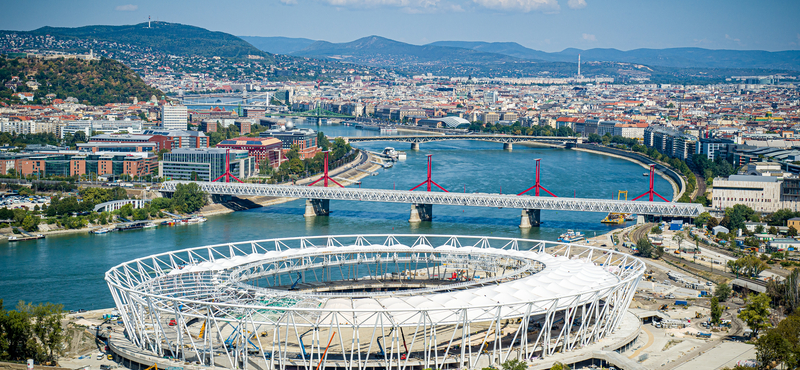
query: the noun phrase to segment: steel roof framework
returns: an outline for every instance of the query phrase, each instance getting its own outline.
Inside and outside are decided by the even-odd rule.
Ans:
[[[346,236],[274,239],[202,247],[145,257],[116,266],[106,273],[106,279],[131,341],[142,350],[162,356],[171,355],[182,359],[231,368],[267,365],[271,368],[333,366],[355,369],[378,367],[404,369],[410,366],[441,367],[447,363],[475,369],[481,359],[500,364],[510,358],[534,359],[585,346],[612,332],[626,310],[645,268],[642,262],[625,254],[586,246],[511,238],[489,238],[460,236],[386,235],[352,235]],[[377,260],[388,261],[410,255],[456,260],[475,255],[485,256],[487,260],[530,260],[542,265],[530,276],[555,279],[569,279],[591,269],[601,268],[613,280],[592,288],[573,287],[572,291],[532,300],[500,298],[501,292],[492,300],[472,301],[468,304],[433,307],[415,303],[442,290],[454,290],[461,294],[473,291],[477,285],[435,289],[389,297],[408,306],[376,307],[356,305],[364,299],[343,299],[341,293],[332,295],[250,289],[239,283],[260,271],[258,265],[282,269],[299,268],[308,263],[334,266],[353,261],[372,263]],[[497,280],[496,291],[520,278],[512,274]],[[376,358],[378,340],[383,344],[383,356]],[[204,321],[202,336],[193,323]],[[334,343],[329,352],[324,344],[330,340]],[[299,347],[307,333],[305,348]],[[332,302],[350,302],[341,307]],[[524,264],[517,264],[519,270],[526,270]],[[255,347],[261,349],[256,353],[249,353]],[[176,326],[167,325],[174,318]]]

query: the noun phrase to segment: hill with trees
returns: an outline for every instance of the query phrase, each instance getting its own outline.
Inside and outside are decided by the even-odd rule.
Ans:
[[[51,93],[56,95],[55,99],[65,99],[72,97],[85,104],[99,105],[130,102],[134,96],[141,101],[149,100],[153,95],[159,97],[164,94],[160,90],[150,87],[132,70],[119,62],[107,58],[91,61],[59,58],[46,60],[34,58],[7,58],[0,56],[0,87],[18,77],[16,92],[31,92],[35,95],[33,103],[47,102],[46,96]],[[0,89],[0,101],[19,102],[11,89]],[[37,82],[39,87],[35,90],[28,86],[27,82]]]
[[[191,56],[216,57],[231,59],[246,59],[248,55],[253,55],[263,57],[265,61],[274,62],[273,56],[260,50],[238,37],[227,33],[211,31],[203,28],[175,23],[161,22],[146,22],[134,25],[106,26],[98,25],[73,28],[59,27],[43,27],[29,32],[32,34],[57,36],[68,38],[101,40],[134,45],[177,56]]]

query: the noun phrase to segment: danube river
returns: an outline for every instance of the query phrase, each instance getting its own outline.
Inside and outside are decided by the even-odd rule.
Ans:
[[[97,309],[114,306],[103,276],[114,265],[136,258],[167,251],[225,242],[309,235],[372,233],[418,233],[501,236],[554,240],[567,229],[579,230],[590,236],[606,232],[615,227],[599,223],[605,214],[579,212],[542,211],[542,226],[526,232],[519,230],[520,210],[450,206],[433,206],[434,221],[413,225],[408,223],[410,204],[332,201],[330,217],[304,218],[304,199],[278,205],[211,217],[203,224],[111,233],[102,235],[78,234],[48,237],[41,240],[0,245],[0,299],[5,299],[5,307],[13,307],[18,300],[61,303],[68,309]],[[542,158],[542,185],[560,197],[612,198],[620,190],[627,190],[634,197],[648,190],[648,178],[642,175],[647,169],[626,160],[578,151],[516,145],[511,152],[502,150],[502,144],[466,141],[423,143],[419,152],[408,151],[408,144],[386,142],[360,143],[361,148],[378,151],[389,145],[408,153],[407,159],[362,180],[362,188],[409,189],[425,180],[427,154],[433,154],[433,180],[451,192],[518,193],[533,185],[534,159]],[[322,126],[321,130],[329,135],[374,135],[378,132],[357,132],[351,128],[339,126]],[[668,199],[672,197],[672,186],[660,176],[656,181],[656,191]]]

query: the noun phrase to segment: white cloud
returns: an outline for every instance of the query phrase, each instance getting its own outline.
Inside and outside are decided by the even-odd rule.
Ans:
[[[733,38],[727,34],[725,34],[725,38],[728,40],[730,40],[738,43],[742,41],[741,40],[737,38]]]
[[[586,41],[594,42],[597,41],[596,36],[593,34],[583,33],[582,35],[582,39]]]
[[[293,5],[297,4],[297,0],[278,0],[282,3],[288,5]]]
[[[124,5],[120,5],[115,8],[116,11],[134,11],[138,10],[138,5],[131,4],[128,4]]]
[[[536,11],[541,11],[547,13],[552,13],[560,11],[560,6],[556,0],[472,0],[476,3],[487,8],[502,10],[517,10],[525,12]]]
[[[587,6],[587,4],[585,0],[568,0],[568,6],[573,9],[579,9],[583,8]]]

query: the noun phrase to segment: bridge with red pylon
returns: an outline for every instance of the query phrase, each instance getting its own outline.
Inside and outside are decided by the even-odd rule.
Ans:
[[[695,218],[706,210],[702,205],[694,203],[680,203],[670,202],[654,191],[655,165],[650,165],[650,187],[648,191],[632,200],[623,200],[558,197],[540,184],[540,159],[536,159],[536,171],[533,186],[518,194],[451,193],[432,180],[432,156],[428,154],[427,179],[407,192],[402,190],[346,188],[328,176],[328,159],[326,154],[323,176],[308,186],[236,183],[230,182],[196,182],[204,192],[216,195],[285,197],[307,199],[305,216],[310,217],[330,215],[330,200],[342,200],[399,203],[412,204],[409,222],[432,221],[432,205],[451,205],[485,207],[514,208],[522,210],[520,228],[527,228],[540,225],[540,210],[548,210],[635,214],[639,216],[649,216],[673,218]],[[175,192],[178,183],[188,183],[192,181],[167,181],[162,184],[159,190],[164,193]],[[227,172],[216,180],[224,178],[228,181],[232,178],[239,181],[236,177]],[[664,202],[654,202],[654,196],[660,197]],[[426,184],[426,191],[414,191]],[[551,196],[540,196],[541,189]],[[645,196],[649,196],[649,201],[638,201]],[[535,196],[524,195],[532,190]],[[329,188],[329,182],[339,186]],[[434,191],[433,185],[442,191]],[[322,181],[322,186],[313,186]]]

